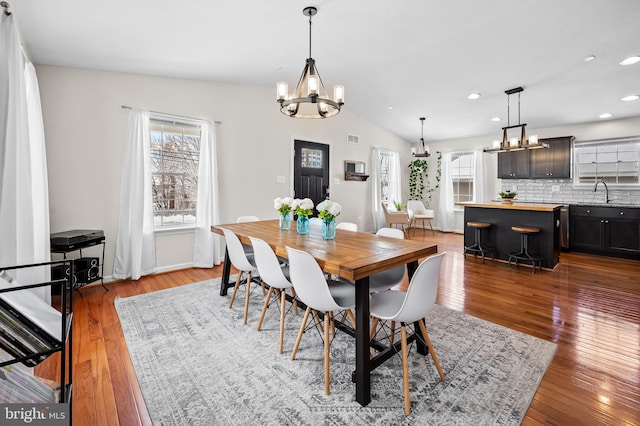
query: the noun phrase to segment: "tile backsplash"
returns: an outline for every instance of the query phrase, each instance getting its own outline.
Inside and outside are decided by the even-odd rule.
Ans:
[[[585,186],[574,186],[572,181],[567,179],[543,180],[528,179],[508,180],[503,179],[501,185],[501,191],[509,190],[517,192],[517,199],[520,201],[565,204],[588,203],[593,203],[597,204],[604,203],[605,191],[603,184],[598,185],[596,192],[593,191],[593,185]],[[640,188],[634,189],[625,189],[615,188],[609,185],[609,194],[610,204],[640,206]]]

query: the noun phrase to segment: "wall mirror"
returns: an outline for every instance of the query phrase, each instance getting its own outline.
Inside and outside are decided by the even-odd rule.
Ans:
[[[366,173],[366,162],[345,160],[344,162],[345,168],[345,180],[366,181],[369,176]]]

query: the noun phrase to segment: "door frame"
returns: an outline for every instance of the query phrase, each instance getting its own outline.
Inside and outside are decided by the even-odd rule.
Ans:
[[[333,143],[329,141],[325,141],[314,138],[296,135],[292,135],[290,139],[290,151],[289,149],[290,160],[289,165],[290,169],[289,182],[289,193],[293,198],[294,190],[295,159],[294,157],[295,149],[295,140],[298,140],[326,145],[328,145],[329,152],[328,167],[328,173],[329,195],[331,197],[333,190],[333,185],[334,179],[332,175],[333,149]]]

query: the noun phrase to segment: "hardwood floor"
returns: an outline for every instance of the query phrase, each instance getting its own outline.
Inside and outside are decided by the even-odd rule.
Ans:
[[[501,325],[557,343],[557,352],[539,387],[522,424],[573,425],[640,424],[640,262],[563,252],[557,270],[532,273],[528,267],[508,269],[505,263],[488,261],[484,264],[470,256],[465,260],[462,254],[462,235],[425,232],[423,236],[419,229],[414,238],[437,242],[440,252],[447,251],[443,264],[437,303]],[[73,348],[74,369],[73,388],[73,411],[74,425],[147,425],[151,422],[132,367],[114,306],[114,299],[187,284],[220,276],[223,269],[219,266],[210,270],[191,269],[145,277],[136,282],[126,281],[108,284],[108,293],[100,285],[80,289],[75,296]],[[36,374],[54,379],[58,361],[52,357],[37,368]]]

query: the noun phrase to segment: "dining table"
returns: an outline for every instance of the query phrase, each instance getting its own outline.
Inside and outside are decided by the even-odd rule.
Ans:
[[[287,257],[286,246],[308,252],[313,256],[325,273],[335,275],[355,283],[356,304],[355,308],[356,328],[340,327],[356,338],[355,369],[351,377],[356,387],[356,399],[363,407],[371,402],[371,371],[398,352],[399,342],[388,347],[370,339],[369,277],[374,274],[401,265],[406,265],[410,280],[420,260],[436,253],[438,245],[428,242],[377,236],[371,233],[337,229],[335,239],[323,240],[321,227],[312,227],[307,235],[297,234],[295,221],[292,221],[290,230],[280,229],[278,220],[262,220],[260,221],[214,225],[210,228],[212,232],[222,235],[222,227],[235,233],[244,244],[251,244],[249,237],[263,239],[282,259]],[[235,285],[229,281],[231,265],[226,249],[221,283],[220,296],[226,296],[228,288]],[[427,354],[427,349],[414,332],[410,339],[416,341],[420,353]],[[370,356],[372,346],[378,351],[375,357]]]

